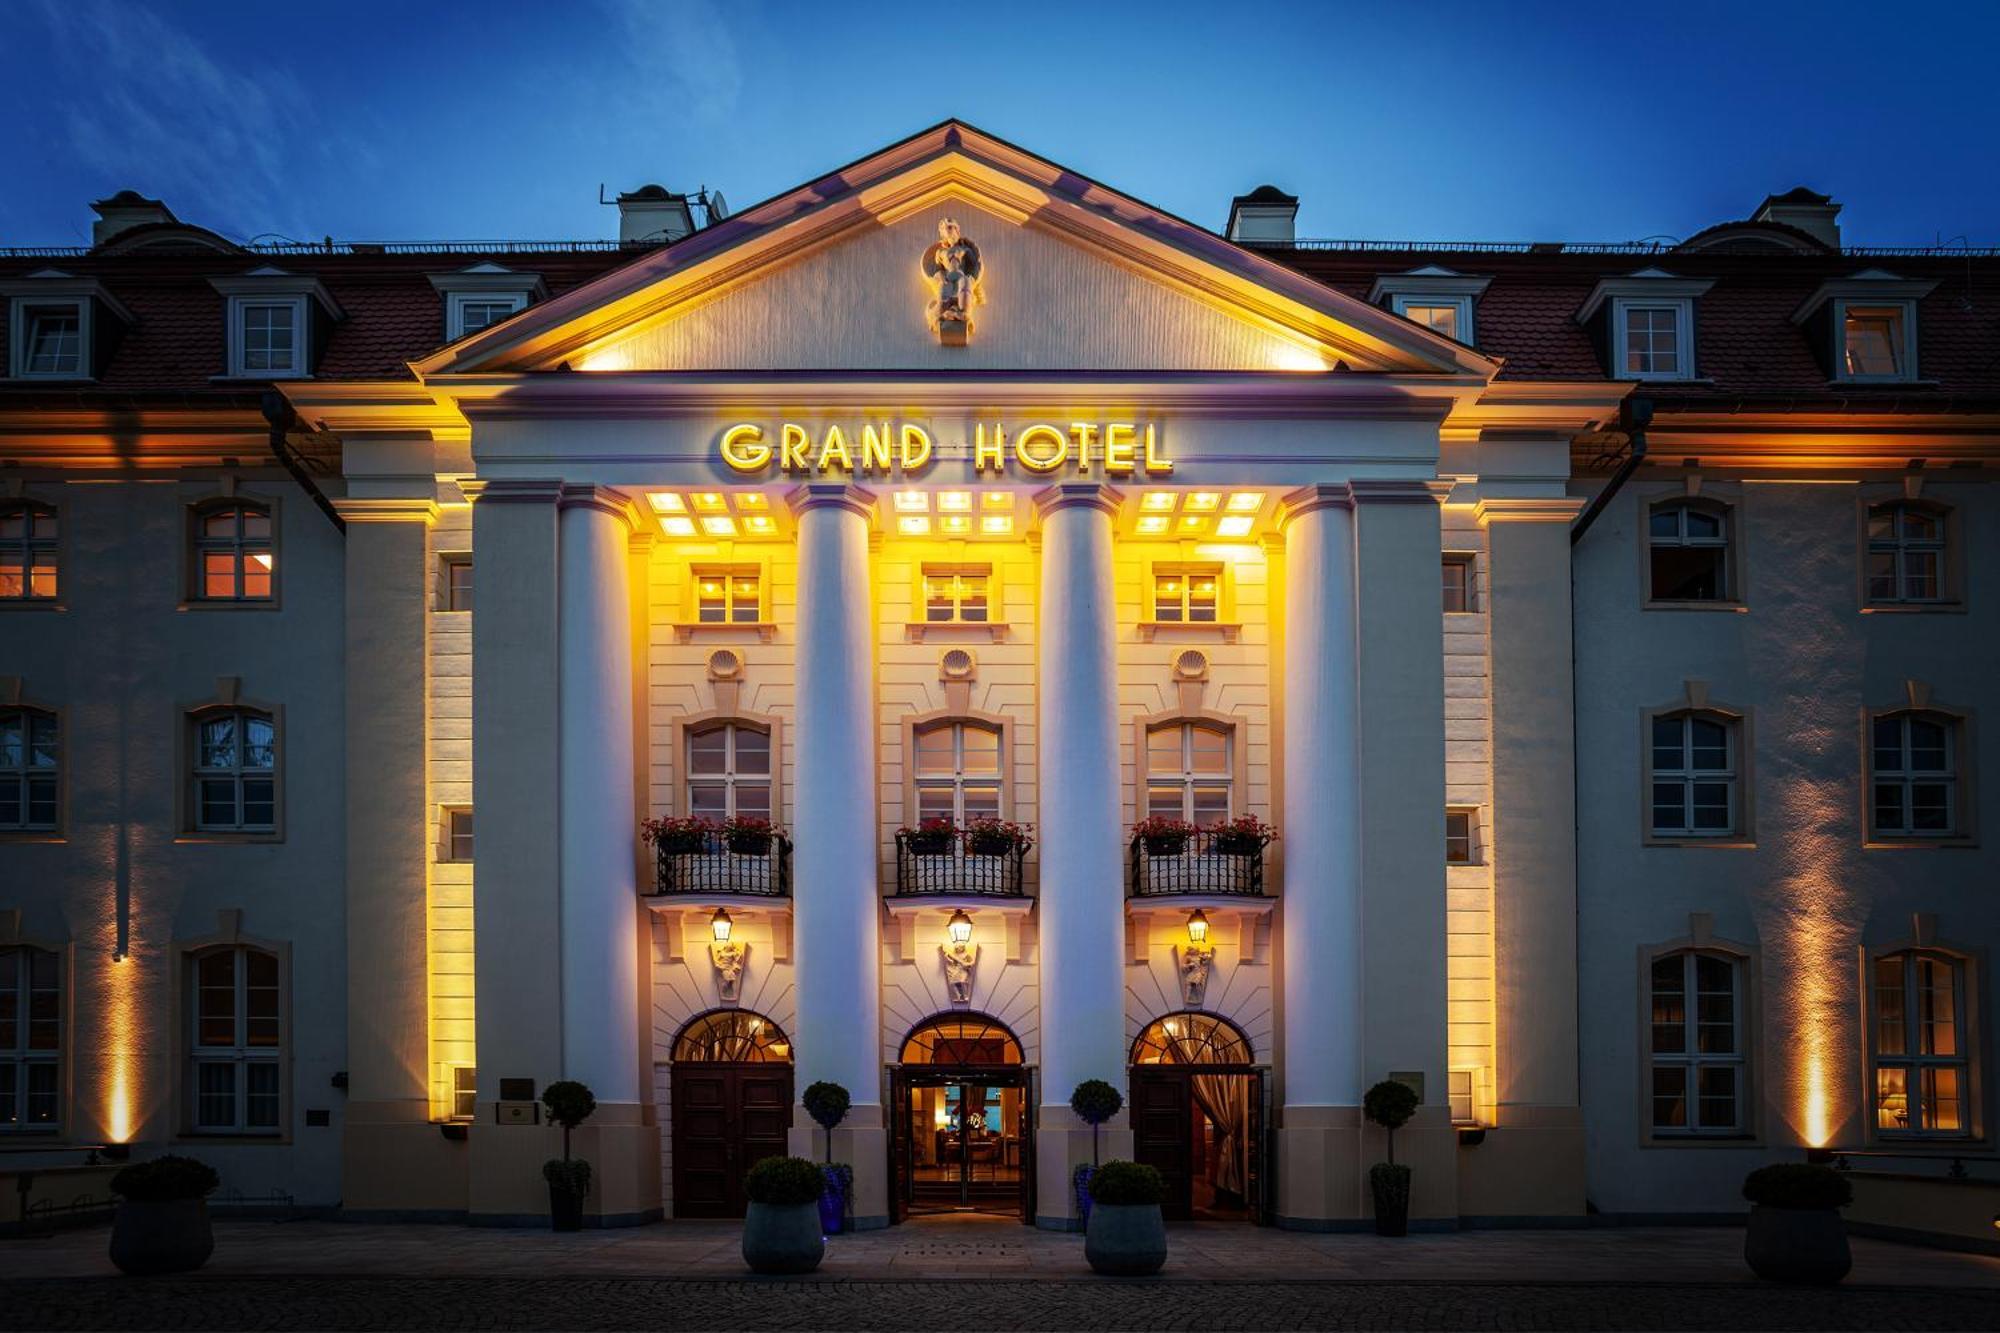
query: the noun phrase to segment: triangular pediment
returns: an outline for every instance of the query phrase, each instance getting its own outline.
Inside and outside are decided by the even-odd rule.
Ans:
[[[956,122],[948,122],[814,182],[750,208],[450,347],[416,366],[424,376],[569,370],[581,372],[1093,371],[1344,371],[1491,378],[1495,364],[1457,343],[1326,287],[1259,254]],[[962,345],[926,317],[936,293],[921,268],[946,216],[955,219],[980,253],[979,295]]]

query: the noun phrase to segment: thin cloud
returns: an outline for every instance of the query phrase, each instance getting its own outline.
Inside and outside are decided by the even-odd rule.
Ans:
[[[638,77],[634,86],[653,113],[717,123],[736,113],[744,81],[737,46],[719,7],[708,0],[604,0],[606,9],[628,37],[624,52]]]

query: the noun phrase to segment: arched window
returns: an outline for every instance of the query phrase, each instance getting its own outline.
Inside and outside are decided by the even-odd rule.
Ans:
[[[1921,711],[1900,711],[1878,715],[1871,722],[1869,781],[1872,832],[1876,837],[1901,839],[1948,838],[1959,833],[1958,719],[1946,714]]]
[[[1704,602],[1729,600],[1733,597],[1730,551],[1730,525],[1727,509],[1709,501],[1687,498],[1656,503],[1648,513],[1648,538],[1649,600],[1657,602]]]
[[[947,818],[962,826],[967,820],[1001,817],[1002,739],[1000,727],[975,721],[950,720],[921,725],[914,729],[914,784],[918,821]]]
[[[1688,710],[1653,715],[1650,728],[1650,829],[1656,838],[1701,838],[1730,836],[1742,832],[1739,780],[1740,719],[1719,713]]]
[[[1898,500],[1869,506],[1867,517],[1866,583],[1868,602],[1878,604],[1920,604],[1947,601],[1947,512],[1943,506],[1917,500]]]
[[[32,601],[56,599],[58,591],[58,516],[53,506],[29,501],[0,502],[0,600]]]
[[[194,583],[193,596],[200,601],[248,601],[271,600],[274,589],[275,565],[271,510],[266,506],[238,499],[211,503],[198,507],[193,514]]]
[[[1166,1015],[1148,1024],[1133,1044],[1131,1059],[1133,1064],[1218,1065],[1247,1065],[1252,1063],[1252,1046],[1242,1032],[1226,1019],[1199,1011],[1184,1011]]]
[[[270,832],[276,829],[276,728],[272,715],[249,708],[223,707],[200,710],[192,716],[192,827],[200,832]]]
[[[689,815],[705,816],[720,820],[733,817],[773,819],[771,731],[745,722],[726,721],[688,729],[686,743],[686,810]]]
[[[0,709],[0,831],[54,831],[59,825],[59,723],[55,713],[33,708]]]
[[[23,946],[0,951],[0,1131],[16,1130],[54,1132],[61,1121],[60,1071],[62,1023],[61,959],[54,951]]]
[[[1648,1096],[1652,1134],[1663,1137],[1743,1133],[1746,1101],[1745,1008],[1742,960],[1734,955],[1685,948],[1658,955],[1651,961],[1649,977],[1650,1023]]]
[[[195,953],[190,970],[190,1058],[191,1126],[196,1133],[235,1134],[277,1134],[283,1125],[281,1068],[284,1027],[279,961],[275,954],[251,946],[231,945]]]
[[[1940,952],[1911,949],[1876,957],[1872,968],[1873,1048],[1877,1131],[1893,1135],[1965,1136],[1971,1123],[1969,1100],[1972,1093],[1966,1027],[1966,967],[1961,959]]]
[[[1147,815],[1183,819],[1203,826],[1226,820],[1233,816],[1234,732],[1222,724],[1198,721],[1171,721],[1146,728],[1146,769]]]
[[[1019,1042],[1008,1027],[996,1019],[978,1013],[959,1013],[939,1016],[923,1021],[910,1031],[902,1046],[901,1061],[904,1065],[963,1066],[1020,1065],[1024,1061]]]
[[[792,1057],[789,1040],[777,1024],[761,1014],[740,1010],[718,1010],[697,1016],[685,1025],[674,1042],[672,1058],[675,1062],[730,1063],[789,1063]]]

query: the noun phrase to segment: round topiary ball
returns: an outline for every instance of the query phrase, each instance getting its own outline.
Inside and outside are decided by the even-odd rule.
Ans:
[[[544,1090],[541,1099],[548,1112],[552,1122],[567,1129],[573,1129],[594,1113],[597,1105],[593,1093],[585,1084],[572,1080],[562,1080],[549,1084]]]
[[[1111,1084],[1099,1079],[1090,1079],[1079,1083],[1071,1094],[1070,1105],[1074,1113],[1087,1124],[1094,1126],[1101,1125],[1119,1112],[1123,1105],[1122,1095]]]
[[[1417,1092],[1406,1084],[1395,1080],[1384,1080],[1369,1088],[1364,1097],[1363,1109],[1367,1119],[1392,1131],[1401,1127],[1412,1117],[1419,1104]]]
[[[808,1086],[802,1097],[802,1104],[812,1119],[824,1129],[831,1130],[844,1119],[851,1106],[850,1094],[844,1086],[831,1081],[819,1081]]]

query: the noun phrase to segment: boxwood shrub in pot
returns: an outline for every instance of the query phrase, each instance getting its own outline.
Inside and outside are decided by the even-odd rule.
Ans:
[[[1158,1273],[1167,1258],[1167,1242],[1161,1207],[1165,1186],[1158,1170],[1148,1165],[1117,1159],[1099,1165],[1088,1180],[1092,1204],[1086,1230],[1085,1256],[1095,1272],[1118,1276],[1140,1276]]]
[[[825,1183],[822,1166],[798,1157],[767,1157],[755,1163],[745,1177],[744,1188],[749,1201],[741,1244],[743,1258],[752,1271],[763,1274],[799,1274],[816,1270],[825,1251],[818,1209]]]
[[[1395,1080],[1384,1080],[1371,1087],[1364,1096],[1363,1112],[1369,1120],[1383,1126],[1387,1132],[1387,1162],[1375,1164],[1369,1172],[1377,1233],[1384,1236],[1406,1236],[1412,1174],[1408,1166],[1394,1163],[1394,1132],[1412,1117],[1418,1105],[1417,1093],[1406,1084]]]
[[[550,1191],[551,1227],[553,1231],[576,1231],[581,1229],[583,1202],[588,1193],[591,1177],[590,1163],[571,1158],[571,1133],[597,1109],[594,1095],[586,1085],[571,1079],[549,1084],[543,1091],[542,1101],[552,1123],[561,1126],[563,1133],[563,1158],[546,1161],[542,1170]]]
[[[1851,1255],[1844,1221],[1839,1210],[1853,1201],[1850,1181],[1838,1170],[1818,1164],[1792,1163],[1765,1166],[1749,1173],[1743,1185],[1743,1196],[1752,1204],[1745,1237],[1745,1260],[1758,1277],[1777,1282],[1828,1285],[1839,1283],[1851,1269]]]
[[[118,1199],[108,1256],[124,1274],[146,1276],[190,1271],[200,1268],[213,1253],[213,1239],[206,1199],[219,1183],[217,1172],[204,1162],[185,1156],[167,1155],[123,1167],[109,1184]]]

